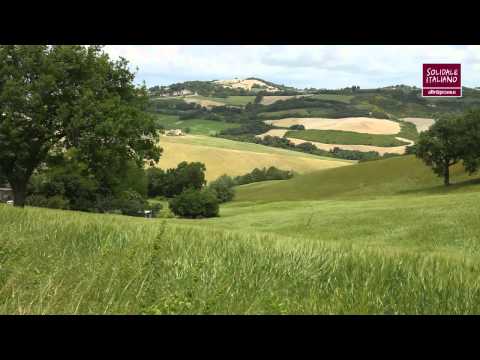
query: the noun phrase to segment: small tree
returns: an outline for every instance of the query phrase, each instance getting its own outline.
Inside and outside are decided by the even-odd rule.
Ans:
[[[235,193],[233,188],[235,184],[234,180],[228,175],[223,175],[217,179],[209,184],[208,189],[215,193],[218,200],[221,203],[227,202],[233,200]]]
[[[255,98],[254,100],[254,104],[257,105],[261,104],[262,100],[263,100],[264,94],[263,92],[259,92]]]
[[[145,210],[149,207],[148,203],[138,192],[134,191],[123,191],[120,196],[115,202],[117,207],[124,215],[135,216],[143,216]]]
[[[426,165],[431,167],[436,174],[443,177],[445,186],[450,186],[450,167],[460,161],[466,154],[466,148],[465,143],[466,135],[462,120],[458,118],[444,118],[439,120],[427,131],[421,133],[416,149],[416,156],[424,161]]]
[[[290,125],[289,129],[294,130],[305,130],[305,129],[304,125],[300,124],[295,124],[291,126]]]
[[[193,189],[188,189],[169,201],[169,209],[176,215],[182,217],[190,218],[213,217],[218,216],[219,210],[219,203],[217,197],[212,191],[206,190],[201,191]]]

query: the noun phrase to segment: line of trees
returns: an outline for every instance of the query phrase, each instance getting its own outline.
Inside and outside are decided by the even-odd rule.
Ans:
[[[434,123],[429,130],[421,133],[420,138],[415,148],[416,156],[424,161],[427,166],[431,167],[435,174],[443,178],[445,187],[450,185],[450,167],[461,162],[468,173],[472,174],[478,170],[480,163],[480,109],[476,110],[470,110],[461,116],[449,116],[441,118]]]

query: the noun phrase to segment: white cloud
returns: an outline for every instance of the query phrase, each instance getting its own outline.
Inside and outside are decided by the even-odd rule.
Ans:
[[[138,67],[137,82],[146,81],[147,85],[165,84],[189,80],[207,80],[254,76],[296,87],[336,88],[353,85],[358,85],[363,88],[392,85],[400,83],[421,86],[421,67],[423,62],[462,62],[462,72],[463,84],[469,86],[479,86],[480,46],[440,46],[400,45],[392,46],[370,45],[332,46],[334,45],[314,46],[294,45],[290,46],[224,45],[159,45],[153,46],[127,45],[123,46],[113,45],[105,48],[112,57],[122,56],[129,60],[133,68]]]

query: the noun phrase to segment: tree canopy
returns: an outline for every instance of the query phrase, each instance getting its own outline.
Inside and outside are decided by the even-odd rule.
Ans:
[[[465,167],[471,173],[477,169],[479,156],[479,146],[476,142],[479,137],[478,112],[472,112],[463,117],[445,117],[438,120],[431,127],[428,131],[421,133],[420,138],[416,147],[416,155],[424,161],[426,165],[430,166],[436,174],[443,177],[445,186],[450,185],[450,166],[458,163],[463,160]]]
[[[62,153],[65,149],[76,148],[78,159],[88,165],[90,174],[100,181],[105,192],[116,185],[127,161],[133,160],[141,167],[146,160],[153,162],[158,161],[162,150],[157,147],[158,137],[153,117],[147,113],[148,97],[146,88],[133,85],[134,75],[128,68],[128,61],[122,58],[116,61],[111,60],[100,46],[60,45],[0,45],[0,172],[4,174],[13,189],[15,206],[23,206],[28,182],[33,172],[46,162],[51,153]]]

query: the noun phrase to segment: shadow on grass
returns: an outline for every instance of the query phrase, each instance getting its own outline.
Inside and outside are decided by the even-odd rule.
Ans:
[[[409,190],[403,190],[398,192],[398,194],[415,194],[419,193],[426,194],[447,194],[461,190],[467,190],[476,191],[480,190],[474,186],[480,185],[480,178],[475,178],[473,179],[466,180],[464,181],[451,183],[451,186],[440,185],[432,187],[415,189]]]

